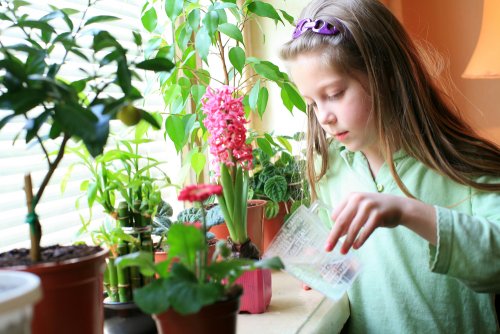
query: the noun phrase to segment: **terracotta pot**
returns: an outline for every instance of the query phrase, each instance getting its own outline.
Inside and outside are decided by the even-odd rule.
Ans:
[[[284,219],[285,215],[289,212],[291,206],[291,202],[279,202],[279,210],[278,214],[273,218],[267,219],[264,214],[263,223],[263,249],[262,254],[266,251],[270,243],[271,243],[275,236],[284,224]]]
[[[171,309],[163,313],[152,316],[156,322],[157,329],[159,334],[236,334],[236,327],[237,315],[239,307],[240,297],[236,297],[226,301],[218,302],[214,304],[203,307],[198,313],[186,315],[181,315]]]
[[[33,273],[40,277],[43,294],[43,299],[35,306],[32,328],[32,334],[65,334],[69,333],[76,334],[93,334],[103,333],[104,315],[102,299],[103,293],[103,275],[105,268],[105,259],[109,252],[106,248],[95,254],[77,259],[68,260],[57,263],[47,263],[25,267],[15,267],[15,269]]]
[[[248,235],[251,240],[257,247],[262,254],[263,246],[263,225],[264,209],[266,202],[265,200],[248,200],[247,217],[247,229]],[[226,240],[229,235],[229,232],[225,224],[220,224],[210,228],[210,232],[214,233],[217,239],[222,240]]]
[[[240,312],[247,312],[253,314],[259,314],[265,312],[270,303],[272,295],[272,279],[271,270],[267,269],[258,269],[250,272],[246,272],[236,280],[236,284],[243,286],[243,294],[241,298]]]

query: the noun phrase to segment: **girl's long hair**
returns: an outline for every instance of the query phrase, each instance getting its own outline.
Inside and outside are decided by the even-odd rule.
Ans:
[[[500,172],[500,149],[494,143],[479,137],[469,125],[460,117],[457,109],[438,81],[437,77],[429,71],[426,57],[423,49],[416,46],[393,14],[377,0],[313,0],[301,13],[301,18],[322,19],[338,26],[341,33],[334,36],[321,35],[308,30],[299,37],[286,43],[282,48],[281,57],[285,60],[292,60],[300,54],[321,50],[327,62],[351,74],[357,71],[367,74],[369,84],[369,93],[372,97],[372,111],[385,160],[400,189],[408,196],[413,197],[398,176],[394,165],[393,154],[401,149],[430,168],[461,184],[485,191],[500,191],[500,183],[480,183],[475,178],[482,176],[498,176]],[[316,195],[315,183],[325,175],[328,165],[329,138],[319,124],[312,110],[308,110],[307,157],[307,173],[314,199]],[[323,159],[318,173],[315,169],[314,157],[317,153]]]

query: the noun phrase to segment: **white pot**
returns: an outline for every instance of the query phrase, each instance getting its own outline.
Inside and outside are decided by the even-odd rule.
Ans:
[[[34,304],[42,298],[42,291],[39,277],[32,273],[17,271],[0,270],[0,334],[5,334],[9,333],[22,334],[31,333],[31,323]]]

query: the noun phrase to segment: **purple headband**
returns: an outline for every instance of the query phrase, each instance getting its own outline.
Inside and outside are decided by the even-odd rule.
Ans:
[[[305,19],[301,19],[297,24],[292,36],[293,39],[295,39],[302,35],[306,31],[310,29],[311,30],[316,33],[324,35],[335,35],[340,33],[339,29],[334,25],[321,19],[317,19],[313,21],[312,19],[307,18]]]

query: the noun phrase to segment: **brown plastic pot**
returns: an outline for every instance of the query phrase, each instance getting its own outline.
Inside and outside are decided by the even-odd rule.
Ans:
[[[284,223],[284,219],[285,215],[289,212],[291,206],[291,202],[279,202],[279,211],[276,217],[268,219],[264,215],[263,224],[263,253],[266,251],[269,245],[283,225]]]
[[[264,211],[265,205],[267,201],[263,200],[249,200],[247,210],[247,232],[250,239],[257,247],[262,254],[263,246],[263,223]],[[217,225],[210,228],[210,232],[214,233],[218,240],[226,240],[229,235],[229,232],[225,223],[223,224]]]
[[[186,315],[182,315],[171,309],[163,313],[152,316],[156,322],[157,329],[159,334],[236,334],[236,324],[239,307],[240,296],[203,307],[198,313]]]
[[[99,252],[82,258],[63,261],[56,263],[47,263],[35,265],[28,267],[14,267],[18,270],[34,273],[40,277],[43,294],[42,300],[35,306],[32,327],[32,334],[65,334],[69,333],[76,334],[103,334],[104,315],[102,299],[103,295],[103,275],[105,267],[105,259],[110,250],[104,249]]]

